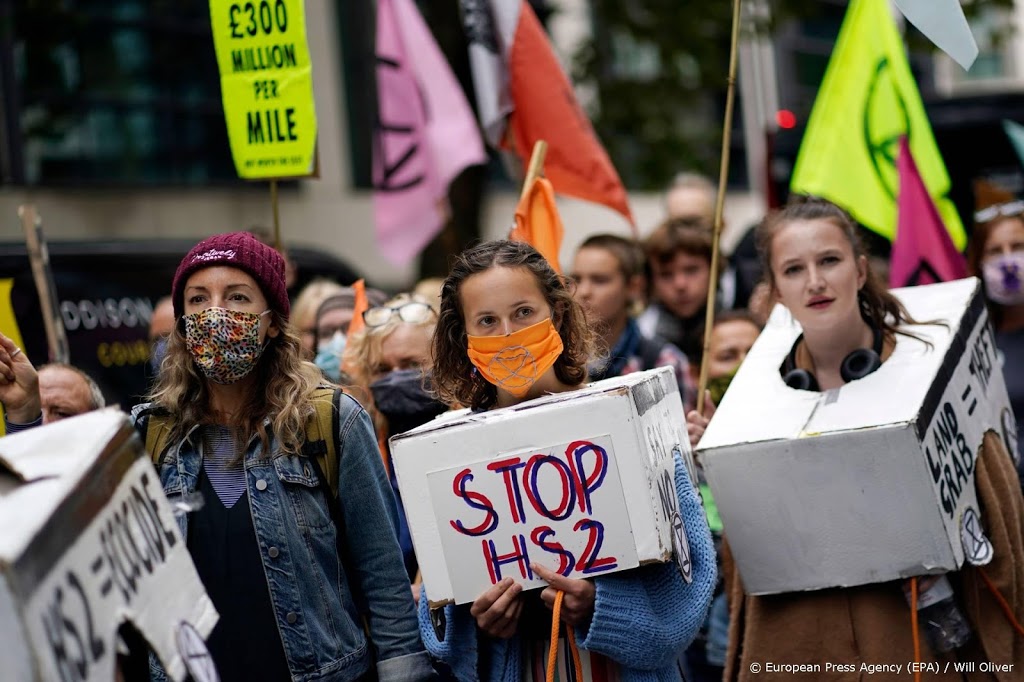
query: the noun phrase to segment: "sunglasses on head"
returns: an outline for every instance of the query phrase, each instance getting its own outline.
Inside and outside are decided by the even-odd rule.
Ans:
[[[394,307],[379,306],[371,308],[363,312],[363,320],[368,328],[380,327],[389,322],[393,315],[397,315],[401,321],[409,323],[420,323],[425,322],[434,316],[434,310],[428,304],[420,302],[410,302]]]
[[[994,205],[978,211],[974,215],[975,223],[981,223],[988,222],[1000,217],[1016,217],[1024,214],[1024,202],[1019,200]]]

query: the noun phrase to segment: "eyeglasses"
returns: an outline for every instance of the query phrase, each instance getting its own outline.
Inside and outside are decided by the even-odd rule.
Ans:
[[[419,302],[410,302],[394,307],[373,307],[363,312],[363,320],[368,328],[380,327],[388,323],[393,315],[397,314],[401,321],[409,323],[422,323],[427,321],[435,315],[434,310],[428,304]]]
[[[978,211],[974,215],[975,223],[982,223],[991,221],[999,217],[1016,217],[1024,214],[1024,201],[1018,200],[994,205]]]

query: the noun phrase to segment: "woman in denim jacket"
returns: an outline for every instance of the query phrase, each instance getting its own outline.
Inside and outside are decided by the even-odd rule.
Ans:
[[[307,420],[313,412],[313,394],[322,381],[319,369],[301,360],[300,341],[290,324],[282,256],[245,232],[214,236],[196,245],[177,268],[172,291],[176,322],[150,401],[131,412],[138,429],[144,435],[155,413],[168,420],[170,432],[158,466],[162,485],[171,502],[202,493],[204,505],[178,520],[198,571],[221,617],[208,643],[222,680],[282,680],[325,681],[429,679],[434,675],[418,635],[415,609],[396,537],[396,508],[368,416],[353,399],[341,395],[336,422],[339,514],[333,514],[327,500],[331,488],[321,479],[316,458],[302,453]]]
[[[676,660],[697,632],[706,615],[716,580],[714,549],[700,501],[680,459],[676,455],[675,484],[691,553],[693,582],[686,583],[675,564],[649,565],[589,580],[570,579],[537,563],[531,570],[550,584],[542,591],[523,593],[518,583],[506,578],[479,596],[472,605],[448,606],[431,613],[427,585],[419,604],[422,637],[430,653],[447,663],[459,682],[543,682],[550,638],[552,610],[556,593],[562,590],[561,621],[572,627],[581,655],[583,682],[675,682],[681,679]],[[443,286],[440,316],[434,338],[434,380],[442,399],[481,410],[505,407],[549,393],[574,390],[584,383],[593,334],[567,283],[533,247],[518,242],[493,241],[468,249],[459,256]],[[513,348],[519,361],[505,360],[502,354]]]

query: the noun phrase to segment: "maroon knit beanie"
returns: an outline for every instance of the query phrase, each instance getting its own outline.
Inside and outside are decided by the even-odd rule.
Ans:
[[[219,265],[237,267],[252,276],[258,283],[271,308],[287,320],[290,313],[290,306],[285,283],[285,265],[283,257],[273,248],[261,242],[249,232],[235,232],[212,236],[198,243],[185,257],[178,266],[172,285],[172,296],[175,318],[182,317],[184,305],[184,289],[189,276],[202,268]]]

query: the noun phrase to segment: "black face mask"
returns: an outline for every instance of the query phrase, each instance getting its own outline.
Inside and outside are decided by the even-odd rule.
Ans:
[[[429,374],[425,381],[421,371],[416,369],[394,371],[369,385],[377,409],[388,419],[388,436],[404,432],[428,422],[448,409],[446,405],[434,398],[424,384],[430,385]]]

